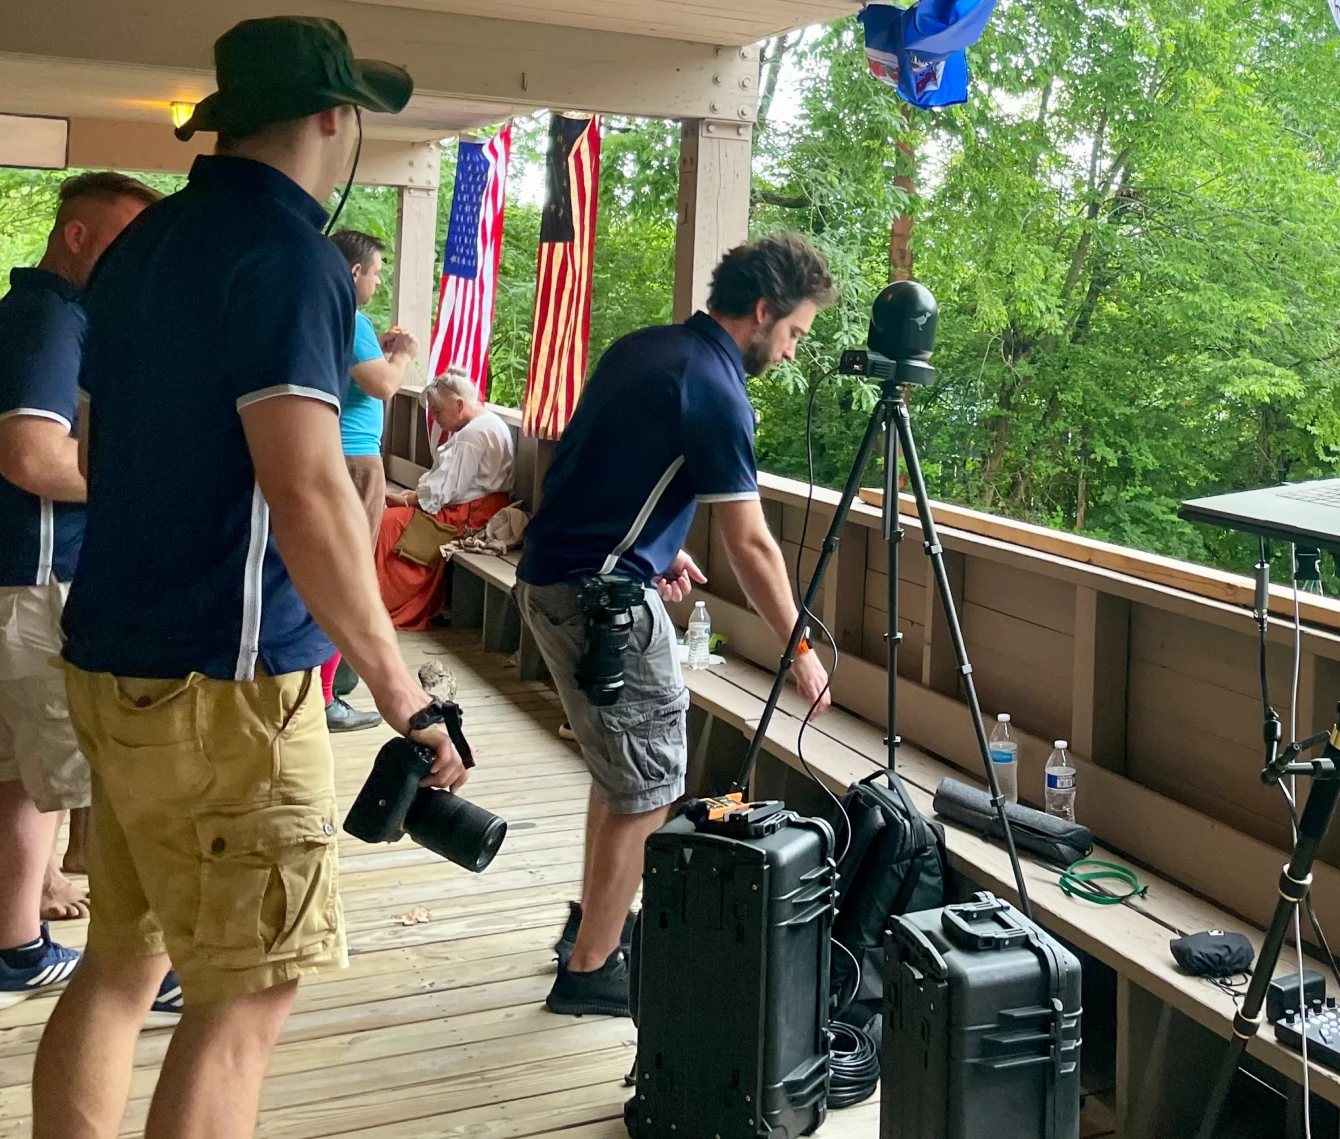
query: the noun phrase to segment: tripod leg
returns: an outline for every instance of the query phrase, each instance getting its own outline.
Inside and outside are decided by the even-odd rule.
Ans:
[[[829,562],[836,549],[851,506],[858,493],[862,476],[880,434],[887,422],[887,399],[881,399],[874,409],[824,542],[794,627],[780,662],[775,679],[754,735],[750,743],[741,772],[732,790],[744,791],[763,746],[769,724],[778,704],[807,622],[806,611],[812,611]]]
[[[993,803],[1000,819],[1022,912],[1031,919],[1031,908],[1011,829],[1005,811],[1005,803],[990,759],[989,746],[979,702],[938,535],[931,511],[906,405],[899,400],[892,410],[917,505],[927,554],[930,558],[963,685]]]
[[[891,773],[896,767],[896,753],[900,740],[896,732],[896,718],[898,661],[902,638],[898,622],[899,607],[900,549],[904,534],[900,519],[898,496],[898,434],[889,415],[886,427],[884,466],[884,489],[882,507],[882,535],[887,551],[887,609],[888,633],[886,766]]]
[[[1259,1029],[1262,1009],[1295,909],[1306,896],[1311,879],[1311,868],[1318,845],[1328,829],[1340,792],[1340,780],[1333,776],[1313,783],[1299,826],[1293,853],[1279,880],[1279,898],[1260,952],[1253,968],[1252,979],[1241,1008],[1234,1014],[1232,1039],[1209,1100],[1197,1139],[1212,1139],[1243,1053]]]

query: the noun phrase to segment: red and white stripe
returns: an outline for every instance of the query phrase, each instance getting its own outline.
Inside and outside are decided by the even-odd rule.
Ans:
[[[600,157],[600,116],[594,115],[580,140],[573,147],[568,161],[575,237],[572,242],[549,242],[540,244],[531,354],[523,412],[523,432],[545,440],[557,440],[571,418],[585,379],[589,342]]]
[[[453,366],[462,368],[474,383],[482,399],[488,396],[489,352],[503,237],[507,174],[512,141],[512,125],[509,121],[482,150],[490,164],[488,180],[480,213],[476,277],[467,279],[444,272],[441,281],[438,311],[429,353],[430,377],[437,378]],[[427,415],[428,435],[435,452],[446,436],[428,409]]]

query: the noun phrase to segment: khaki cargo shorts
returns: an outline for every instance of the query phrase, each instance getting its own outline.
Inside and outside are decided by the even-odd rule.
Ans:
[[[90,673],[66,666],[69,705],[77,735],[92,768],[92,818],[88,857],[92,912],[89,947],[121,955],[170,954],[188,1004],[224,1002],[308,974],[345,968],[347,960],[338,890],[333,762],[320,687],[313,670],[244,682],[225,682],[194,675],[182,680],[145,680]]]
[[[55,662],[62,645],[60,625],[68,584],[54,583],[47,586],[0,587],[0,782],[20,782],[40,811],[49,812],[86,807],[90,804],[89,769],[70,723],[63,670]]]
[[[683,682],[674,625],[655,589],[645,590],[645,603],[634,608],[629,647],[624,656],[624,689],[615,705],[595,707],[575,685],[575,670],[584,646],[584,621],[575,587],[563,583],[541,587],[518,581],[514,596],[549,670],[599,796],[612,815],[638,814],[668,806],[684,795],[687,760],[687,711],[690,696]]]

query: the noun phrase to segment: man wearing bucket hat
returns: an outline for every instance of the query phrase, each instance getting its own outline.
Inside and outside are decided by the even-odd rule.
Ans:
[[[403,733],[429,698],[406,669],[379,595],[363,511],[344,465],[337,419],[356,312],[354,286],[344,257],[322,234],[325,201],[348,172],[358,128],[356,108],[397,113],[411,96],[411,77],[391,64],[355,59],[342,30],[328,20],[279,18],[239,23],[214,45],[218,87],[177,133],[218,132],[217,152],[196,160],[186,188],[147,211],[102,260],[86,295],[88,330],[81,376],[80,449],[90,488],[84,544],[65,614],[65,659],[72,718],[92,771],[93,833],[87,860],[96,901],[84,960],[47,1025],[33,1077],[34,1139],[85,1139],[115,1134],[124,1111],[138,1029],[172,956],[187,1006],[164,1063],[145,1129],[148,1139],[203,1135],[227,1139],[253,1134],[262,1076],[302,976],[342,968],[347,958],[336,880],[333,764],[316,670],[333,652],[327,631],[364,678],[385,720]],[[456,788],[466,771],[440,727],[415,735],[438,752],[429,785]],[[166,485],[180,504],[169,514],[150,509]]]

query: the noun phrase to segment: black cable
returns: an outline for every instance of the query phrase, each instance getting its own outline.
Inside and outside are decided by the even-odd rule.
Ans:
[[[830,1059],[831,1071],[828,1107],[839,1110],[861,1103],[874,1094],[880,1075],[880,1062],[873,1038],[863,1029],[839,1021],[830,1025],[831,1043]]]
[[[363,131],[361,119],[361,109],[355,105],[357,132],[357,140],[349,175],[337,206],[327,222],[322,232],[326,235],[330,234],[336,222],[341,215],[351,191],[360,160],[363,141]]]
[[[813,503],[814,473],[812,431],[815,397],[823,378],[811,385],[807,406],[805,438],[807,471],[807,497],[800,539],[795,562],[795,576],[797,603],[803,616],[821,629],[833,650],[833,665],[828,675],[828,682],[809,707],[798,731],[797,740],[797,756],[805,772],[832,800],[844,824],[843,846],[835,861],[840,864],[850,845],[852,834],[851,823],[841,799],[835,794],[810,766],[803,753],[803,737],[824,697],[831,693],[832,685],[840,660],[840,652],[833,634],[826,626],[804,603],[802,581],[802,561]]]

